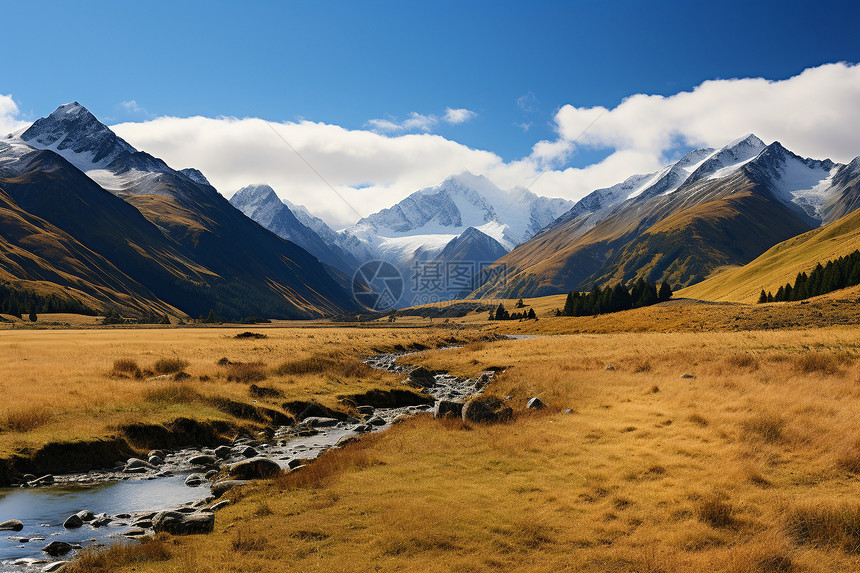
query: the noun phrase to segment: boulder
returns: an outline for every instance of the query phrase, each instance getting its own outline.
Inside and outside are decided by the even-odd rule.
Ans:
[[[0,523],[0,531],[19,531],[23,530],[23,524],[20,520],[16,520],[8,520]]]
[[[73,514],[66,519],[63,524],[63,527],[69,529],[78,528],[82,526],[84,522],[78,514]]]
[[[436,381],[433,373],[427,369],[419,366],[410,372],[406,381],[406,383],[412,386],[420,388],[429,388],[434,386]]]
[[[76,515],[84,522],[90,522],[95,519],[95,515],[91,511],[87,510],[81,510]]]
[[[187,477],[185,481],[185,485],[191,487],[196,487],[202,485],[205,481],[203,476],[200,474],[192,474]]]
[[[112,518],[105,516],[99,516],[90,523],[91,527],[97,528],[105,526],[109,524],[113,521]]]
[[[275,461],[261,457],[256,457],[232,465],[229,469],[230,476],[234,478],[247,480],[273,477],[278,474],[281,470],[280,466]]]
[[[545,408],[546,406],[538,397],[533,397],[528,400],[527,405],[527,409],[533,409],[540,410]]]
[[[138,458],[130,458],[124,466],[124,470],[130,470],[142,468],[147,469],[154,469],[152,464]]]
[[[367,405],[361,405],[356,408],[359,414],[366,416],[371,415],[374,413],[375,409],[373,406]]]
[[[56,573],[62,571],[69,562],[67,561],[57,561],[46,565],[41,569],[41,573]]]
[[[302,424],[318,428],[335,426],[339,423],[338,419],[326,417],[306,417],[302,422]]]
[[[240,449],[239,453],[246,458],[253,458],[259,456],[258,450],[251,446],[248,446]]]
[[[70,551],[74,547],[70,544],[65,542],[58,541],[54,541],[43,547],[43,551],[54,557],[64,555]]]
[[[195,456],[189,459],[189,463],[192,465],[203,466],[208,466],[216,464],[217,460],[214,455],[204,454]]]
[[[172,511],[165,511],[157,514],[153,519],[153,528],[156,533],[164,532],[176,535],[201,534],[211,533],[214,528],[215,517],[214,513],[208,512],[200,512],[188,514]]]
[[[223,459],[228,458],[232,452],[230,447],[226,446],[220,446],[214,450],[215,454],[217,458]]]
[[[438,419],[443,418],[450,418],[448,417],[458,418],[462,417],[463,403],[449,400],[441,400],[436,402],[434,409],[434,418]]]
[[[224,495],[228,491],[235,487],[247,484],[247,480],[225,480],[223,481],[219,481],[212,485],[211,492],[214,497],[218,498]]]
[[[502,422],[510,420],[514,411],[499,398],[494,396],[479,396],[467,402],[464,406],[462,412],[462,420],[472,422]]]
[[[681,375],[681,379],[695,379],[696,377],[696,376],[686,373]]]
[[[380,417],[376,416],[367,421],[367,425],[368,424],[372,426],[384,426],[386,423],[386,421]]]

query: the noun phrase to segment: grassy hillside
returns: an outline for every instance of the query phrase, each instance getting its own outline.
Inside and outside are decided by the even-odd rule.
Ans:
[[[799,272],[809,272],[818,263],[849,254],[860,247],[860,211],[855,211],[832,223],[779,243],[746,265],[722,270],[715,273],[700,283],[678,291],[677,296],[713,301],[756,302],[762,289],[775,292],[780,286],[793,282]]]
[[[668,281],[674,285],[686,286],[702,280],[717,267],[750,261],[772,245],[810,229],[812,225],[807,217],[778,200],[762,185],[741,173],[725,179],[698,181],[675,193],[626,202],[613,213],[585,233],[576,227],[576,220],[550,228],[501,258],[497,263],[507,265],[508,271],[503,280],[489,281],[472,294],[478,298],[501,296],[509,298],[545,295],[573,290],[590,290],[593,285],[607,286],[641,277],[654,282]]]

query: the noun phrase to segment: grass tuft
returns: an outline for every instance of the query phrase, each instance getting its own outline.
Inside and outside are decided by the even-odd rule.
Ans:
[[[835,355],[816,352],[808,352],[797,356],[794,360],[794,367],[797,372],[803,374],[813,374],[832,375],[837,374],[840,370],[840,363]]]
[[[66,565],[63,569],[66,573],[108,573],[130,565],[168,561],[172,556],[172,551],[164,539],[159,537],[139,543],[118,543],[105,549],[87,548],[79,554],[74,561]]]
[[[22,433],[32,431],[49,423],[52,418],[52,413],[45,406],[31,406],[10,411],[6,416],[5,425],[9,430]]]
[[[786,424],[786,420],[779,414],[770,412],[762,412],[754,416],[742,424],[742,429],[748,434],[755,434],[761,437],[767,443],[773,444],[782,441],[784,437],[784,428]]]
[[[245,383],[259,382],[265,380],[267,377],[262,363],[232,363],[227,366],[227,380]]]
[[[798,543],[816,546],[825,545],[838,548],[847,553],[856,554],[860,553],[860,505],[854,504],[844,504],[839,506],[809,505],[799,507],[790,512],[787,519],[787,527],[790,534]]]
[[[137,362],[135,360],[127,358],[115,360],[113,366],[111,373],[113,376],[122,377],[130,377],[139,379],[143,377],[143,373]]]
[[[153,368],[156,373],[161,375],[168,374],[174,374],[182,371],[189,365],[188,361],[178,358],[160,358],[155,364]]]
[[[730,527],[735,523],[733,506],[728,501],[725,497],[717,494],[711,494],[699,500],[696,507],[696,512],[699,520],[713,527],[717,528]]]

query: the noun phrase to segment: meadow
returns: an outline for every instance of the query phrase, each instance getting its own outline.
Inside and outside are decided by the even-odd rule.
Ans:
[[[34,367],[29,399],[38,401],[60,348],[68,365],[54,378],[71,380],[84,366],[74,356],[92,356],[79,382],[112,386],[95,398],[53,385],[54,392],[67,392],[65,426],[98,399],[108,418],[140,417],[142,404],[147,416],[170,417],[179,406],[152,402],[136,384],[155,388],[175,382],[107,376],[119,356],[151,370],[161,358],[187,360],[187,388],[202,395],[247,397],[248,383],[227,380],[218,359],[264,364],[265,384],[282,391],[332,404],[345,389],[398,386],[400,378],[386,373],[351,370],[358,354],[417,343],[434,349],[455,335],[464,344],[461,348],[426,350],[407,361],[469,377],[491,366],[504,369],[486,389],[511,403],[517,413],[510,423],[484,425],[419,416],[328,453],[302,469],[227,493],[233,503],[217,513],[215,532],[206,536],[158,537],[143,544],[84,554],[70,571],[401,571],[798,572],[860,570],[860,501],[856,498],[860,468],[860,332],[851,324],[805,327],[796,324],[806,316],[835,323],[853,321],[853,307],[827,296],[806,305],[693,305],[679,303],[593,318],[544,318],[534,323],[474,324],[474,328],[325,328],[257,329],[266,339],[235,339],[238,329],[1,332],[0,339],[22,378]],[[546,335],[516,340],[485,340],[485,332],[526,329]],[[526,409],[527,399],[537,396],[548,405],[541,411]],[[736,317],[746,315],[750,329],[738,327]],[[224,415],[197,409],[197,416]]]
[[[375,353],[416,346],[431,347],[479,335],[440,329],[282,328],[256,328],[250,337],[241,337],[247,328],[156,328],[22,329],[0,329],[0,354],[4,363],[0,383],[0,459],[17,452],[31,452],[47,444],[97,439],[115,435],[121,427],[142,423],[161,424],[180,418],[224,422],[237,429],[258,430],[265,425],[265,417],[248,419],[235,404],[261,406],[289,416],[282,406],[287,401],[315,401],[327,407],[344,409],[340,395],[401,386],[395,375],[366,368],[361,359]]]

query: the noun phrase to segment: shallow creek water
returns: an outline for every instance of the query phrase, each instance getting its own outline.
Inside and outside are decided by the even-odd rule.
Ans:
[[[80,474],[57,476],[55,485],[41,487],[0,489],[0,523],[12,519],[20,520],[25,528],[21,531],[0,531],[0,573],[23,573],[40,570],[51,562],[70,559],[83,548],[125,541],[152,531],[135,522],[146,521],[155,512],[183,507],[188,511],[198,508],[206,508],[211,500],[209,480],[193,488],[184,483],[189,474],[204,471],[190,464],[190,459],[202,454],[213,454],[210,448],[189,448],[166,455],[163,465],[143,473],[130,475],[122,472],[122,466]],[[432,410],[432,406],[411,406],[400,408],[378,408],[361,419],[351,419],[326,427],[289,426],[280,428],[271,442],[243,440],[235,443],[230,457],[220,462],[227,465],[244,459],[241,450],[250,446],[261,456],[274,460],[286,470],[293,460],[313,459],[343,439],[366,432],[384,430],[399,417]],[[435,399],[462,400],[480,392],[484,383],[437,373],[434,386],[424,390]],[[68,517],[82,510],[109,517],[111,522],[98,528],[88,523],[74,529],[63,528],[63,523]],[[407,374],[410,366],[398,364],[396,360],[410,353],[377,355],[365,361],[372,367]],[[75,548],[65,556],[51,557],[41,549],[53,540],[72,544]]]

